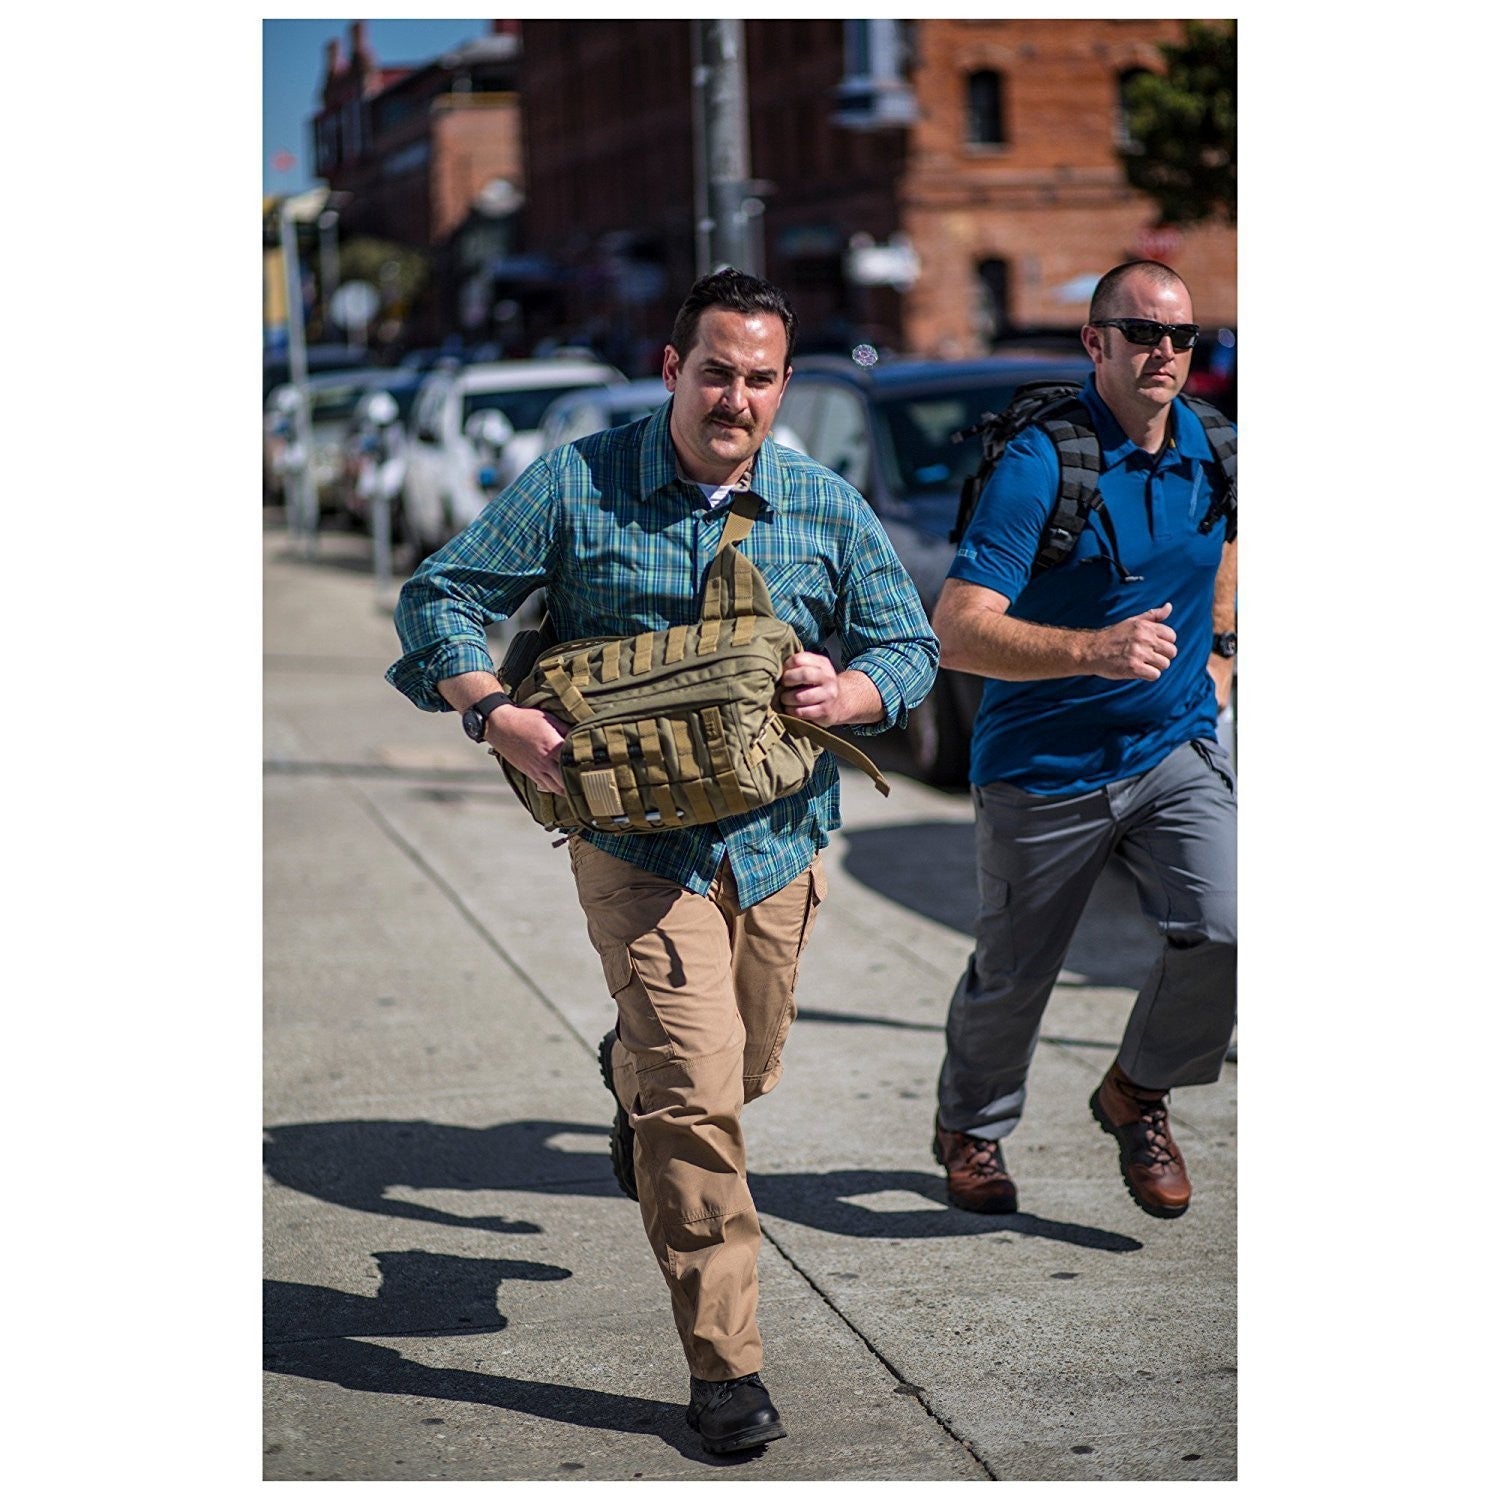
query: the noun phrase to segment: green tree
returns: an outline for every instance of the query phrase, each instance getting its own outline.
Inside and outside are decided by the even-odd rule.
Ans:
[[[1237,39],[1235,22],[1187,21],[1183,42],[1161,46],[1166,67],[1163,73],[1140,72],[1126,85],[1125,102],[1129,141],[1120,151],[1129,183],[1156,200],[1160,224],[1186,225],[1216,221],[1235,224],[1237,200]]]
[[[420,251],[372,237],[356,237],[342,243],[339,252],[341,281],[362,280],[374,285],[381,294],[383,307],[401,310],[409,307],[425,288],[429,274],[428,260]]]

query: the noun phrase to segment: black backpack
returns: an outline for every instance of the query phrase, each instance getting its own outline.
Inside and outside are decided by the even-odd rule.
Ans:
[[[1113,524],[1097,488],[1101,461],[1099,441],[1080,395],[1081,383],[1068,380],[1043,380],[1021,384],[1003,414],[985,413],[977,424],[953,435],[954,443],[980,434],[983,454],[977,471],[964,479],[952,541],[957,543],[967,529],[979,497],[1009,441],[1029,425],[1040,425],[1057,449],[1061,470],[1058,496],[1030,570],[1033,578],[1064,561],[1070,555],[1091,513],[1097,512],[1108,542],[1112,562],[1124,581],[1134,581],[1120,563]],[[1235,427],[1214,407],[1198,398],[1183,396],[1183,400],[1200,419],[1226,482],[1221,494],[1215,498],[1198,528],[1205,535],[1224,516],[1227,542],[1237,538],[1237,448]]]

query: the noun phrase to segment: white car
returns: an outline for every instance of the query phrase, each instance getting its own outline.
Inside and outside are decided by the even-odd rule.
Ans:
[[[311,473],[320,511],[326,513],[337,509],[337,487],[344,465],[342,444],[346,428],[358,402],[367,392],[390,380],[393,372],[379,368],[363,367],[308,376],[306,391],[310,403]],[[296,385],[285,383],[273,388],[266,398],[263,414],[263,500],[275,504],[284,503],[288,475],[295,473],[308,458],[297,443],[296,414],[299,398]]]
[[[669,394],[659,377],[630,381],[625,384],[573,392],[558,398],[549,406],[539,429],[539,452],[547,452],[595,432],[630,423],[655,411],[668,400]]]
[[[404,537],[416,556],[425,556],[470,524],[492,496],[542,451],[537,430],[546,409],[561,393],[625,383],[624,374],[608,364],[582,359],[535,359],[482,364],[436,371],[424,382],[413,407],[406,445],[402,503]]]

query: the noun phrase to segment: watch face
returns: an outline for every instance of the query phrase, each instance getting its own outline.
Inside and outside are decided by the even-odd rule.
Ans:
[[[1227,632],[1214,637],[1213,648],[1216,653],[1224,657],[1234,657],[1237,652],[1237,635],[1233,632]]]
[[[462,723],[465,733],[476,742],[481,742],[483,738],[483,722],[474,708],[470,708],[463,714]]]

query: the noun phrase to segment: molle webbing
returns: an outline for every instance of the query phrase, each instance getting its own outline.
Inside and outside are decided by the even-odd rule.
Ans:
[[[1099,445],[1081,400],[1070,400],[1036,418],[1056,447],[1060,466],[1059,495],[1044,532],[1032,568],[1033,576],[1058,564],[1071,553],[1092,512],[1103,510],[1098,488],[1101,460]]]
[[[502,768],[528,810],[545,827],[627,833],[672,831],[746,813],[805,786],[821,750],[827,749],[865,770],[884,795],[890,790],[877,768],[855,747],[824,729],[773,708],[783,662],[802,647],[791,627],[775,617],[765,579],[738,547],[753,527],[758,501],[745,493],[734,500],[718,549],[707,571],[699,622],[636,635],[571,642],[545,652],[514,694],[518,705],[546,710],[569,726],[560,760],[565,795],[548,794],[502,760]]]

